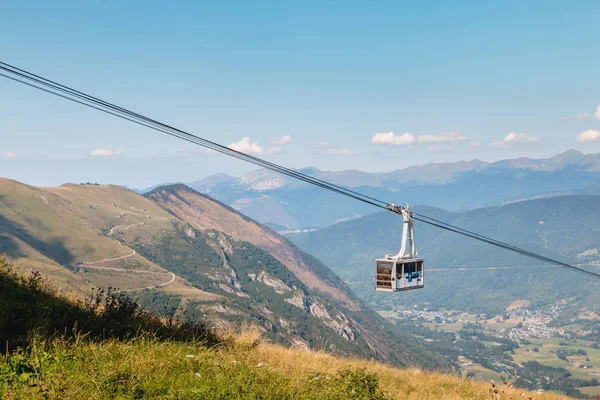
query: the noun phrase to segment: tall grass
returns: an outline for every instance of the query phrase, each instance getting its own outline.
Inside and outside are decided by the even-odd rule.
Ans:
[[[565,398],[549,394],[538,395],[506,387],[493,387],[489,384],[469,381],[452,376],[425,372],[416,369],[400,370],[372,362],[338,358],[325,354],[296,349],[289,349],[262,343],[248,350],[249,341],[231,342],[215,346],[205,346],[160,339],[149,336],[140,336],[127,341],[112,339],[102,342],[86,340],[69,340],[57,339],[39,343],[33,342],[27,350],[20,350],[10,355],[7,361],[0,361],[0,396],[4,394],[3,399],[292,399],[495,399],[536,399],[545,400]]]
[[[8,343],[10,351],[19,347],[26,347],[35,339],[41,340],[57,337],[67,338],[82,334],[91,340],[104,340],[112,338],[125,339],[133,338],[141,334],[151,333],[159,338],[168,338],[185,341],[206,341],[212,343],[217,343],[217,337],[201,323],[172,321],[164,321],[156,316],[141,309],[135,301],[120,292],[96,290],[84,301],[59,292],[37,272],[24,272],[15,270],[4,258],[0,257],[0,344]]]
[[[0,399],[59,399],[68,400],[97,399],[335,399],[523,399],[532,398],[545,400],[565,398],[548,394],[540,395],[523,392],[509,387],[498,387],[446,375],[426,372],[415,369],[396,369],[379,363],[357,359],[343,359],[324,353],[272,345],[261,341],[259,331],[251,325],[215,334],[199,326],[161,320],[140,310],[130,301],[116,294],[107,294],[82,302],[59,295],[37,274],[22,275],[16,271],[0,259],[0,338],[17,344],[0,359]]]

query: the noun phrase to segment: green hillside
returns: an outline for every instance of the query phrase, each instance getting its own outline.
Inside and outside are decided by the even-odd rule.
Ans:
[[[288,235],[290,239],[303,249],[319,258],[350,285],[360,297],[379,306],[425,304],[429,307],[488,313],[500,313],[516,299],[528,299],[534,307],[551,304],[558,300],[569,298],[576,299],[578,305],[598,309],[596,282],[590,282],[583,276],[555,267],[541,264],[537,261],[417,222],[415,226],[417,248],[426,261],[426,289],[393,296],[375,293],[373,289],[373,260],[398,250],[402,224],[400,217],[383,212],[309,233]],[[564,196],[512,203],[501,207],[490,207],[462,213],[455,213],[429,207],[416,207],[417,212],[553,258],[586,266],[597,265],[600,260],[597,252],[600,247],[600,196]]]
[[[320,262],[293,246],[284,238],[227,207],[182,185],[158,188],[144,197],[128,190],[115,186],[67,184],[57,188],[38,188],[3,179],[0,183],[0,221],[2,228],[0,251],[7,254],[19,268],[40,271],[64,290],[76,292],[81,299],[89,295],[94,287],[119,288],[148,308],[168,317],[207,321],[212,328],[227,329],[245,323],[255,324],[268,341],[305,348],[325,349],[331,353],[381,359],[397,365],[418,365],[433,368],[448,368],[451,362],[433,353],[411,336],[391,332],[387,323],[355,297],[343,282]]]
[[[216,336],[202,325],[170,320],[164,322],[138,308],[136,303],[121,294],[99,294],[85,302],[79,302],[60,293],[45,279],[37,273],[25,274],[17,272],[0,257],[0,340],[10,345],[0,364],[0,392],[3,399],[232,399],[396,399],[487,399],[491,397],[505,399],[534,396],[541,400],[558,400],[566,397],[549,394],[537,395],[503,385],[475,382],[458,377],[414,369],[398,369],[371,361],[335,357],[323,353],[283,347],[265,343],[257,330],[250,327]]]

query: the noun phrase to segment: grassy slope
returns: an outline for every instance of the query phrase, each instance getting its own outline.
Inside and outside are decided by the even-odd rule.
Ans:
[[[118,287],[124,290],[156,285],[168,281],[171,275],[161,267],[138,255],[111,262],[98,262],[104,259],[132,255],[132,249],[118,240],[122,230],[124,235],[141,224],[149,230],[169,229],[172,217],[158,206],[131,191],[115,186],[74,185],[70,184],[55,188],[37,188],[0,177],[0,253],[8,254],[16,265],[23,268],[42,272],[65,289],[77,291],[82,295],[90,294],[92,287]],[[173,292],[181,292],[193,297],[202,297],[203,293],[192,288],[181,279],[162,290]],[[81,262],[94,264],[96,268],[82,269],[77,274],[65,267],[72,267]],[[153,271],[156,273],[132,273],[115,270],[98,269],[97,267],[124,269],[132,271]],[[120,226],[112,237],[107,235],[114,226]]]
[[[125,342],[114,340],[98,343],[82,341],[77,344],[56,341],[34,348],[30,354],[11,356],[8,368],[0,365],[0,390],[17,399],[55,398],[68,399],[131,399],[152,398],[175,399],[221,398],[287,399],[384,399],[490,399],[491,384],[470,381],[453,376],[431,373],[413,369],[396,369],[372,362],[338,358],[329,355],[262,344],[252,348],[236,345],[224,345],[219,349],[143,338],[132,342]],[[533,398],[541,400],[559,400],[567,397],[549,394],[540,395],[527,392],[521,397],[522,390],[500,388],[497,399],[522,398]],[[13,382],[6,383],[10,375]]]
[[[142,303],[158,311],[172,310],[172,305],[185,307],[188,316],[208,319],[216,325],[252,321],[262,325],[272,341],[283,343],[304,343],[317,348],[327,348],[337,354],[350,354],[381,358],[406,365],[427,365],[431,368],[444,366],[445,362],[410,337],[396,337],[380,327],[386,322],[363,311],[363,306],[338,278],[317,261],[302,253],[284,239],[229,208],[189,190],[183,194],[185,202],[175,204],[187,208],[165,210],[153,201],[121,187],[67,184],[57,188],[38,188],[3,179],[0,183],[0,222],[4,233],[3,248],[18,265],[27,269],[38,270],[67,287],[80,290],[81,295],[91,293],[91,287],[118,287],[125,290],[135,290],[167,282],[171,272],[177,275],[176,281],[163,288],[131,292],[141,296]],[[248,274],[262,272],[253,260],[281,265],[273,270],[273,276],[283,279],[308,296],[311,306],[328,309],[331,319],[317,317],[318,308],[302,310],[284,301],[290,294],[277,295],[267,284],[249,281]],[[232,245],[238,253],[244,240],[262,249],[245,259],[227,253],[226,248]],[[220,286],[226,283],[225,270],[235,273],[240,274],[241,290],[228,286],[236,293],[226,293]],[[342,338],[348,326],[352,328],[353,341]],[[286,275],[288,269],[303,283],[295,283]],[[68,270],[81,262],[86,263],[74,273]],[[246,290],[254,290],[251,298],[244,297]],[[102,261],[114,257],[126,257],[113,261]],[[214,231],[224,232],[218,238]],[[193,227],[195,232],[185,233]]]
[[[57,293],[37,277],[28,277],[16,273],[0,259],[0,301],[4,306],[0,311],[0,339],[11,342],[21,339],[21,348],[11,352],[5,360],[0,361],[0,393],[3,399],[155,399],[241,398],[270,399],[298,398],[307,399],[385,399],[460,399],[519,398],[521,390],[493,388],[488,384],[469,381],[452,376],[426,372],[415,369],[395,369],[375,362],[335,357],[327,354],[287,348],[261,343],[255,329],[246,329],[239,334],[228,333],[217,339],[199,329],[163,325],[155,318],[131,309],[126,301],[122,306],[85,307]],[[558,400],[567,398],[548,394],[540,395],[525,393],[523,398],[534,397],[541,400]],[[203,340],[190,339],[189,333],[202,333]],[[77,323],[79,334],[73,329]],[[54,332],[63,332],[60,338]]]

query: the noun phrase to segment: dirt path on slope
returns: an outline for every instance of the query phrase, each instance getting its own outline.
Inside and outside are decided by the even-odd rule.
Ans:
[[[132,227],[137,226],[143,225],[143,223],[135,223],[137,224],[125,225],[117,225],[111,228],[110,231],[107,235],[108,236],[109,236],[115,233],[115,230],[119,228],[127,229]]]
[[[111,258],[106,258],[102,260],[91,262],[89,262],[83,263],[83,267],[113,261],[128,258],[133,256],[137,254],[135,250],[132,250],[132,253],[124,256],[122,256]]]
[[[145,274],[159,274],[163,272],[153,271],[137,270],[120,268],[114,267],[108,267],[92,266],[84,264],[83,268],[102,270],[107,270],[111,271],[132,273]],[[127,292],[138,291],[147,289],[160,288],[164,287],[174,282],[176,278],[175,274],[171,272],[166,272],[171,274],[171,278],[169,281],[154,285],[133,289],[129,289],[123,291]]]

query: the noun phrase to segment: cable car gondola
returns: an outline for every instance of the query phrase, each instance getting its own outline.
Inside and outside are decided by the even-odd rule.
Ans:
[[[424,265],[423,258],[418,256],[415,247],[413,223],[413,215],[408,204],[404,207],[398,206],[391,204],[387,208],[403,216],[403,228],[400,251],[395,255],[387,255],[383,258],[376,260],[376,291],[392,292],[424,288]],[[410,242],[407,248],[407,240]]]

